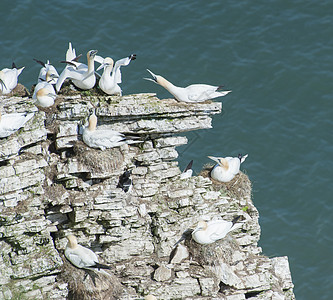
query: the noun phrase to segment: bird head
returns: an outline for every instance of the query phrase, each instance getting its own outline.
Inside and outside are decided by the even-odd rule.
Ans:
[[[144,78],[145,80],[152,81],[158,84],[159,84],[159,82],[161,78],[161,76],[157,75],[156,75],[148,69],[146,70],[151,74],[152,78]]]
[[[72,249],[76,248],[78,244],[77,242],[77,238],[74,235],[70,234],[71,235],[67,235],[66,237],[68,241],[68,242],[67,246]]]
[[[229,164],[227,160],[225,158],[221,157],[219,157],[209,156],[207,157],[218,163],[218,165],[227,170],[229,168]]]
[[[110,67],[112,68],[114,64],[114,60],[112,58],[108,57],[106,57],[103,62],[97,69],[96,71],[101,70],[99,69]]]

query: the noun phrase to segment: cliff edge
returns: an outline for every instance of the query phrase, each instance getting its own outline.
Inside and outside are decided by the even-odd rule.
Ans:
[[[251,199],[251,183],[246,174],[240,172],[229,184],[219,184],[210,180],[208,171],[184,180],[180,179],[176,147],[188,143],[187,138],[179,135],[183,132],[211,128],[212,115],[221,113],[222,105],[219,101],[195,104],[179,103],[172,99],[159,99],[153,94],[139,94],[123,96],[93,96],[82,93],[69,96],[60,96],[53,108],[39,110],[28,97],[0,97],[3,106],[2,113],[33,111],[35,116],[21,129],[7,138],[0,139],[0,299],[141,299],[149,294],[161,299],[295,299],[289,265],[287,257],[269,258],[261,254],[262,250],[257,244],[260,237],[259,214]],[[176,250],[172,247],[187,229],[195,227],[200,218],[232,220],[236,216],[242,216],[241,227],[229,233],[224,239],[209,245],[200,245],[190,239],[183,241]],[[127,135],[136,136],[142,143],[121,146],[103,151],[90,148],[82,142],[81,128],[94,110],[98,118],[98,126],[119,131]],[[95,251],[102,262],[112,267],[106,274],[98,271],[90,274],[71,265],[64,257],[67,233],[76,234],[79,243]],[[126,194],[118,185],[119,178],[126,169],[132,169],[133,190]]]

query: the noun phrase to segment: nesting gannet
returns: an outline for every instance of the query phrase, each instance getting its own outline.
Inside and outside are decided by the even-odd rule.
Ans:
[[[10,113],[12,114],[1,115],[1,111],[0,114],[0,138],[8,137],[9,136],[15,132],[20,128],[23,127],[25,123],[31,119],[34,115],[34,113]]]
[[[104,68],[103,73],[99,81],[99,86],[103,92],[109,95],[122,95],[122,90],[118,84],[122,82],[121,77],[120,66],[127,66],[131,61],[136,59],[136,54],[132,54],[125,58],[119,60],[114,63],[113,59],[109,57],[103,58],[103,63],[97,68],[97,71]]]
[[[77,238],[73,235],[69,235],[67,236],[68,242],[66,248],[64,252],[65,256],[72,264],[78,268],[89,269],[93,268],[96,269],[110,269],[112,268],[108,266],[103,264],[99,264],[97,255],[91,250],[78,244],[77,242]]]
[[[94,60],[97,50],[91,50],[87,52],[87,60],[88,66],[82,63],[78,63],[74,61],[76,59],[71,57],[75,54],[75,49],[73,50],[70,42],[70,46],[66,54],[66,60],[67,64],[66,66],[60,75],[58,80],[56,84],[56,89],[58,93],[63,83],[67,78],[71,79],[74,85],[79,88],[85,90],[93,88],[96,82],[95,72],[94,67]]]
[[[192,159],[184,170],[180,175],[180,179],[184,179],[189,178],[191,177],[193,172],[192,167],[193,161]]]
[[[243,163],[248,156],[248,154],[244,155],[239,154],[238,157],[217,157],[209,156],[207,157],[213,160],[218,163],[213,167],[211,171],[210,176],[215,180],[222,182],[228,182],[232,180],[238,173],[240,168],[241,163]]]
[[[82,133],[83,140],[89,147],[96,148],[103,150],[107,148],[111,148],[115,147],[120,146],[126,143],[128,144],[141,142],[139,141],[132,141],[126,140],[126,137],[120,132],[108,129],[96,129],[97,123],[97,116],[93,113],[89,118],[89,126],[83,128],[83,135]]]
[[[3,94],[9,94],[17,85],[18,81],[18,77],[21,73],[25,67],[18,69],[17,68],[14,62],[12,65],[12,69],[5,68],[0,71],[0,92]]]
[[[223,238],[231,231],[240,227],[234,226],[240,217],[241,216],[237,216],[233,221],[215,220],[207,222],[202,220],[199,221],[197,226],[192,233],[192,237],[197,243],[202,244],[210,244],[218,240]]]
[[[57,96],[54,89],[53,85],[51,83],[56,77],[57,75],[51,72],[53,71],[49,70],[46,73],[46,81],[39,82],[36,86],[34,90],[34,94],[33,94],[32,98],[37,100],[35,104],[40,106],[43,107],[49,107],[53,105],[54,101]]]
[[[212,99],[218,97],[225,96],[232,91],[218,91],[222,86],[213,86],[205,84],[192,84],[185,88],[181,87],[177,87],[163,77],[159,75],[155,75],[154,73],[147,69],[147,70],[151,75],[154,79],[148,78],[144,78],[144,79],[152,81],[160,85],[170,92],[174,96],[176,100],[183,102],[190,102],[194,103],[201,102]]]
[[[126,193],[131,191],[132,187],[131,170],[127,170],[120,176],[119,181],[117,187],[122,188],[122,190]]]
[[[42,69],[41,67],[38,78],[38,82],[43,82],[47,81],[51,84],[56,84],[59,77],[59,75],[57,71],[54,66],[50,64],[49,60],[45,63],[39,60],[35,59],[34,59],[35,61],[41,65],[42,65]],[[49,80],[47,80],[46,75],[48,71],[49,73]]]

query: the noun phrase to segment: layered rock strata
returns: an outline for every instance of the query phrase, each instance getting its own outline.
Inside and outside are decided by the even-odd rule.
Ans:
[[[160,100],[153,94],[139,94],[120,97],[85,96],[79,95],[61,96],[54,108],[38,110],[29,98],[14,97],[1,99],[3,113],[26,111],[35,112],[35,116],[21,129],[10,137],[0,140],[0,299],[139,299],[151,293],[159,299],[294,299],[292,282],[287,257],[268,258],[261,254],[262,250],[257,244],[260,237],[259,214],[251,199],[251,184],[245,173],[240,173],[229,184],[219,184],[210,180],[208,172],[183,180],[179,180],[178,154],[176,147],[187,143],[187,137],[177,135],[183,132],[211,128],[211,116],[221,112],[222,106],[219,102],[184,104],[171,99]],[[174,250],[173,245],[188,228],[194,228],[199,218],[232,220],[236,216],[242,216],[242,226],[214,244],[203,246],[190,239],[185,240]],[[97,114],[99,127],[112,129],[138,138],[142,143],[123,146],[103,151],[87,147],[81,140],[82,126],[93,111]],[[98,271],[90,273],[75,268],[65,259],[63,253],[68,232],[75,234],[80,244],[90,248],[98,254],[100,261],[113,267],[107,274]],[[133,189],[129,194],[117,187],[120,175],[127,169],[132,169]]]

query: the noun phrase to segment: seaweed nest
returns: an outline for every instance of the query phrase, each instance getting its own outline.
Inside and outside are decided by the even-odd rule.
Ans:
[[[100,300],[108,300],[119,299],[122,292],[122,288],[120,283],[116,276],[110,273],[110,271],[104,271],[79,269],[70,264],[65,258],[63,263],[62,271],[58,277],[59,281],[64,282],[68,284],[68,299],[79,300],[88,300],[93,299]]]
[[[91,173],[111,173],[120,169],[121,169],[124,159],[123,155],[119,148],[112,148],[104,150],[105,151],[95,149],[87,147],[83,142],[79,141],[74,144],[73,150],[74,154],[80,163],[88,167]]]
[[[232,198],[240,199],[244,198],[249,195],[251,195],[251,182],[246,174],[241,171],[229,182],[220,182],[215,180],[211,178],[210,174],[212,169],[215,166],[211,164],[206,164],[203,168],[199,174],[201,176],[210,178],[212,182],[212,187],[214,191],[219,191],[223,192]]]

